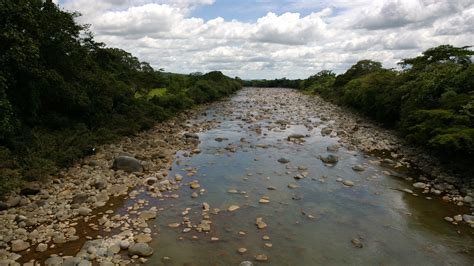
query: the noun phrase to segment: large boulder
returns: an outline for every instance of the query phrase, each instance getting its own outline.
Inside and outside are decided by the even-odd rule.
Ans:
[[[33,183],[26,185],[20,192],[20,194],[26,196],[30,195],[34,195],[38,194],[41,190],[39,184]]]
[[[135,158],[134,157],[121,155],[121,156],[116,157],[113,163],[112,169],[117,170],[122,170],[128,172],[139,172],[143,171],[143,166],[140,161]]]

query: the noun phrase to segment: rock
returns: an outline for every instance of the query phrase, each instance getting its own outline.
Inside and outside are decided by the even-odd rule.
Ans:
[[[121,248],[119,245],[116,244],[111,246],[108,249],[108,251],[112,253],[113,254],[118,254],[120,252]]]
[[[256,224],[258,229],[263,229],[267,227],[267,225],[263,220],[263,218],[259,217],[257,218],[256,219]]]
[[[64,259],[61,257],[52,257],[48,258],[45,262],[45,266],[59,266],[63,265]]]
[[[341,182],[346,186],[354,186],[354,182],[350,180],[345,180]]]
[[[205,203],[202,203],[202,207],[204,211],[209,211],[210,210],[210,206],[207,202],[203,202]]]
[[[23,251],[29,248],[30,246],[31,245],[27,242],[22,240],[13,240],[11,243],[11,248],[13,252],[18,252]]]
[[[173,228],[177,228],[182,224],[178,223],[171,223],[167,225],[169,226],[167,227]]]
[[[321,135],[324,136],[328,135],[332,133],[332,128],[328,127],[324,127],[326,128],[321,129]]]
[[[465,196],[463,199],[463,200],[465,203],[469,203],[473,202],[473,198],[470,196]]]
[[[152,239],[150,235],[148,234],[139,234],[135,236],[134,239],[137,243],[148,243],[152,241]]]
[[[196,181],[194,181],[190,183],[190,187],[191,189],[195,189],[200,188],[200,184]]]
[[[352,168],[354,171],[365,171],[365,167],[359,164],[357,165],[353,165]]]
[[[463,219],[462,215],[456,215],[452,218],[454,218],[454,221],[459,222],[463,221]]]
[[[253,266],[253,263],[249,261],[243,261],[238,265],[241,266]]]
[[[153,254],[153,250],[148,244],[144,243],[131,244],[128,250],[128,254],[132,256],[135,255],[142,257],[148,257],[152,255]]]
[[[142,211],[138,217],[141,219],[143,219],[145,221],[149,220],[154,219],[157,217],[157,212],[153,210],[149,210],[147,211]]]
[[[103,178],[97,178],[93,184],[93,187],[99,190],[102,190],[107,188],[107,184],[108,184],[107,180],[106,180]]]
[[[448,222],[452,222],[455,220],[451,217],[444,217],[444,220]]]
[[[145,181],[146,184],[150,186],[158,182],[158,179],[155,177],[148,177]]]
[[[21,200],[21,197],[19,196],[12,196],[8,198],[5,203],[11,208],[11,207],[15,207],[18,206]]]
[[[2,211],[8,209],[9,206],[4,202],[0,201],[0,211]]]
[[[361,239],[355,238],[351,240],[352,245],[356,248],[362,248],[363,246],[362,242],[359,240]]]
[[[339,150],[340,146],[339,144],[334,144],[330,145],[326,148],[328,152],[337,152]]]
[[[291,183],[289,185],[288,183],[288,188],[293,189],[298,188],[298,185]]]
[[[401,191],[407,192],[405,193],[413,194],[414,192],[412,190],[408,189],[404,189]]]
[[[48,245],[43,243],[39,243],[36,248],[36,250],[35,248],[36,252],[44,252],[48,249]]]
[[[122,250],[127,250],[129,248],[130,244],[130,242],[129,241],[123,240],[124,241],[120,241],[119,245]]]
[[[463,215],[462,215],[464,222],[471,224],[474,224],[474,215],[469,215],[465,214]]]
[[[175,180],[178,182],[182,181],[183,180],[183,176],[179,174],[176,174],[175,176]]]
[[[334,164],[338,162],[339,158],[340,157],[331,154],[330,155],[324,156],[320,156],[320,160],[325,163],[328,164]]]
[[[259,201],[259,203],[264,204],[266,204],[270,202],[270,200],[266,197],[262,197]]]
[[[187,133],[184,133],[185,138],[198,139],[199,139],[199,135],[195,133],[185,132]]]
[[[426,184],[421,182],[417,182],[413,184],[413,187],[423,189],[426,187]]]
[[[277,160],[279,163],[285,164],[290,162],[291,161],[285,158],[281,158]]]
[[[112,169],[117,170],[122,170],[130,173],[131,172],[142,172],[143,170],[143,166],[140,161],[133,157],[127,156],[122,156],[124,155],[116,157],[113,163]]]
[[[240,207],[237,205],[233,205],[229,206],[227,210],[230,212],[232,212],[238,210]]]
[[[26,196],[30,195],[34,195],[38,194],[41,190],[39,184],[33,183],[31,184],[29,184],[22,189],[21,188],[20,194]]]
[[[84,207],[80,207],[78,210],[79,215],[84,216],[90,215],[89,214],[93,211],[90,208]]]
[[[248,250],[246,248],[240,247],[242,248],[238,248],[238,250],[237,250],[239,254],[242,254],[246,252]]]
[[[79,193],[75,195],[72,199],[71,204],[80,204],[84,203],[89,199],[89,195],[86,193]]]
[[[293,139],[300,139],[305,138],[305,136],[301,134],[292,134],[288,136],[287,139],[289,141],[291,141]]]
[[[255,257],[256,260],[261,262],[266,261],[268,260],[267,256],[264,254],[257,254]]]
[[[267,189],[270,190],[276,190],[276,187],[272,186],[268,186]]]

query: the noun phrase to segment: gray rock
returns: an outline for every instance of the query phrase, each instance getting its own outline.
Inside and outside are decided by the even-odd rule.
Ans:
[[[131,244],[128,250],[129,255],[134,256],[132,255],[137,255],[143,257],[147,257],[152,255],[153,254],[153,250],[148,244],[144,243]]]
[[[107,188],[107,185],[108,183],[105,179],[99,178],[97,179],[96,179],[93,185],[95,189],[101,190]]]
[[[474,215],[469,215],[465,214],[461,217],[463,217],[464,222],[472,224],[474,224]]]
[[[238,265],[241,266],[253,266],[253,263],[249,261],[243,261]]]
[[[64,260],[63,259],[62,257],[52,257],[48,258],[45,262],[45,265],[48,266],[59,266],[63,265]]]
[[[140,161],[133,157],[127,156],[119,156],[114,160],[113,164],[112,169],[117,170],[123,170],[127,172],[139,172],[143,171],[143,166]]]
[[[199,139],[199,138],[198,134],[194,133],[193,133],[188,132],[184,133],[184,135],[186,138]]]
[[[293,139],[300,139],[305,138],[305,136],[301,134],[292,134],[288,136],[287,139],[289,141]]]
[[[18,206],[21,200],[21,197],[19,196],[12,196],[8,198],[5,203],[10,207],[14,207]]]
[[[352,168],[354,171],[360,171],[358,172],[365,171],[365,167],[359,164],[357,165],[353,165]]]
[[[325,163],[332,164],[334,164],[338,162],[339,158],[340,157],[331,154],[330,155],[324,156],[320,156],[320,160]]]
[[[92,211],[90,208],[84,207],[80,207],[78,210],[79,214],[83,216],[89,215]]]
[[[330,152],[337,152],[339,150],[340,146],[339,144],[331,144],[333,145],[329,145],[327,148],[327,151]]]
[[[277,162],[284,164],[288,163],[291,161],[285,158],[281,158],[277,160],[279,161]]]
[[[89,199],[89,195],[86,193],[79,193],[75,195],[72,199],[71,205],[72,204],[80,204],[84,203]]]
[[[413,184],[413,187],[418,188],[424,189],[426,186],[426,184],[421,182],[417,182]]]

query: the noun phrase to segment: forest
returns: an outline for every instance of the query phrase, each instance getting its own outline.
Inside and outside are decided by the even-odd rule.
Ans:
[[[474,51],[467,47],[455,47],[451,45],[442,45],[428,49],[417,57],[404,59],[399,62],[400,70],[383,68],[381,63],[370,60],[361,60],[349,68],[345,73],[338,75],[331,71],[324,70],[300,82],[299,88],[309,93],[316,94],[328,100],[350,108],[376,121],[389,128],[395,129],[399,134],[410,142],[427,150],[449,165],[451,169],[456,169],[472,178],[473,174],[472,163],[474,159],[474,66],[472,62]]]
[[[62,10],[49,1],[34,0],[28,1],[1,1],[0,2],[0,195],[20,185],[23,181],[40,180],[56,172],[59,168],[69,166],[78,159],[92,152],[97,145],[111,142],[125,135],[132,135],[197,104],[210,102],[231,94],[242,87],[240,81],[228,77],[217,71],[204,74],[181,75],[156,70],[147,63],[143,62],[124,50],[108,47],[104,43],[96,42],[87,26],[76,23],[75,19],[79,14]]]

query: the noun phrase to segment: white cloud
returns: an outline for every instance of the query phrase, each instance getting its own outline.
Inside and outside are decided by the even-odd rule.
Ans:
[[[353,0],[289,1],[285,9],[304,8],[315,11],[304,15],[294,12],[278,14],[271,10],[265,15],[250,22],[224,19],[217,14],[214,19],[207,20],[190,16],[194,8],[212,5],[215,0],[107,0],[103,1],[81,0],[65,0],[59,4],[67,9],[80,11],[83,15],[79,22],[91,24],[91,29],[96,35],[96,39],[114,47],[122,48],[157,67],[176,72],[185,73],[200,71],[223,70],[227,75],[248,78],[274,78],[278,77],[303,78],[323,69],[331,69],[342,72],[359,60],[367,58],[380,61],[387,67],[395,67],[399,59],[415,56],[425,49],[441,44],[449,43],[460,46],[470,45],[474,39],[474,2],[470,0]],[[276,1],[266,0],[261,4],[270,7],[279,5]]]

